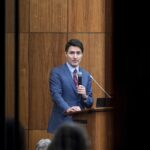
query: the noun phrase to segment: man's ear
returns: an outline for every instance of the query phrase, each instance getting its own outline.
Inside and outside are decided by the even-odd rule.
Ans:
[[[65,50],[65,56],[67,56],[67,52]]]

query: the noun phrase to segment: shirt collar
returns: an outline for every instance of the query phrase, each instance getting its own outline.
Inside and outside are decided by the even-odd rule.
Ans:
[[[79,66],[78,66],[75,68],[71,66],[67,61],[66,63],[71,73],[73,73],[73,72],[76,68],[77,72],[79,72]]]

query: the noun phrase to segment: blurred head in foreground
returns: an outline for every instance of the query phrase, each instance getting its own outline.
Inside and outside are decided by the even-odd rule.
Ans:
[[[55,133],[52,141],[48,148],[48,150],[89,150],[90,148],[90,143],[86,130],[77,124],[73,122],[67,122],[63,124],[62,124]]]

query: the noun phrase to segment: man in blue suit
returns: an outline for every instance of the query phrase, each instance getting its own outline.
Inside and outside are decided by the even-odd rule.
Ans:
[[[66,113],[80,111],[86,107],[86,108],[90,108],[91,107],[93,103],[92,92],[92,81],[90,75],[87,71],[80,67],[79,66],[83,56],[83,52],[84,50],[82,42],[76,39],[72,39],[67,42],[65,47],[66,63],[60,66],[56,67],[51,70],[49,81],[49,86],[51,95],[53,102],[53,106],[51,114],[51,117],[49,118],[48,127],[48,132],[53,133],[63,122],[68,121],[72,121],[72,117],[67,115],[66,114]],[[78,80],[79,78],[79,72],[82,76],[82,84],[79,82],[75,83],[73,82],[77,82],[73,79],[76,75]],[[75,75],[74,72],[78,72]]]

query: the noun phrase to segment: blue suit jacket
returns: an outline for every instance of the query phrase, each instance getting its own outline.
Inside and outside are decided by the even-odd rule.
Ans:
[[[71,73],[69,69],[66,64],[64,64],[60,66],[52,69],[50,75],[49,82],[49,86],[51,94],[52,99],[54,103],[53,104],[52,112],[51,113],[51,117],[49,118],[48,127],[48,132],[49,132],[53,133],[63,122],[72,120],[72,117],[70,116],[66,116],[64,113],[69,107],[74,106],[80,106],[81,110],[82,109],[86,107],[88,108],[92,106],[93,102],[92,93],[92,85],[91,87],[92,82],[90,76],[90,74],[86,71],[84,69],[80,68],[79,69],[82,73],[82,85],[84,85],[85,86],[88,97],[87,100],[84,101],[77,93],[76,88],[73,81]]]

